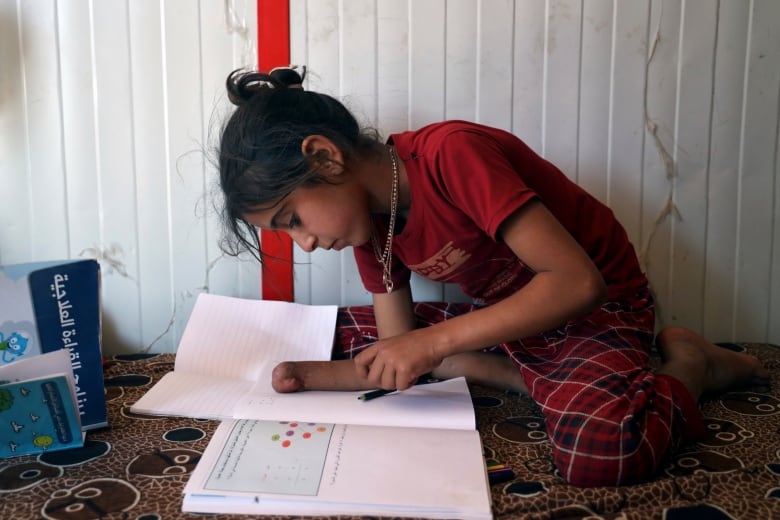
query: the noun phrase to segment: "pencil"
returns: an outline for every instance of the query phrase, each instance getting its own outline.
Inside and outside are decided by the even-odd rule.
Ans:
[[[367,401],[386,395],[390,393],[396,392],[396,390],[375,389],[377,390],[370,391],[362,394],[357,397],[357,399],[363,401]]]
[[[397,392],[398,391],[394,389],[390,390],[381,389],[377,389],[362,394],[357,397],[357,399],[363,401],[367,401],[386,395]],[[414,385],[414,386],[424,384],[440,381],[433,377],[431,373],[426,373],[418,378]]]

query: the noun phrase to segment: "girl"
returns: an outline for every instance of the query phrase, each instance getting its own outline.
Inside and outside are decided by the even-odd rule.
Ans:
[[[233,254],[248,249],[262,259],[256,228],[286,232],[305,251],[353,248],[362,281],[371,294],[378,340],[367,346],[361,340],[374,324],[364,316],[340,315],[352,324],[338,329],[343,358],[328,362],[282,363],[275,368],[273,386],[279,393],[316,389],[354,390],[377,387],[404,390],[429,371],[439,378],[465,376],[469,381],[529,393],[542,409],[558,470],[568,482],[580,486],[630,484],[651,478],[675,448],[703,433],[703,421],[696,402],[704,394],[767,379],[768,373],[755,358],[723,349],[682,328],[665,329],[654,339],[665,363],[655,372],[648,366],[654,328],[653,300],[631,244],[612,212],[510,133],[472,123],[449,121],[390,136],[386,143],[362,129],[347,109],[331,96],[302,90],[303,75],[291,67],[266,73],[234,71],[227,79],[228,96],[238,107],[224,128],[219,153],[220,182],[225,198],[226,247]],[[427,316],[416,315],[409,283],[411,271],[436,281],[458,283],[475,305],[417,305]],[[506,356],[488,351],[497,344]]]

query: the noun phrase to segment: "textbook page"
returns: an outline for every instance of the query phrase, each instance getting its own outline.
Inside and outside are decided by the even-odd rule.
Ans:
[[[337,306],[316,306],[274,301],[252,300],[202,293],[198,297],[177,350],[174,371],[167,374],[130,409],[136,413],[171,415],[205,418],[221,418],[232,417],[234,403],[258,381],[266,382],[269,388],[273,369],[280,361],[330,360],[335,330]]]
[[[183,511],[206,513],[368,515],[441,518],[491,519],[491,501],[478,431],[401,428],[294,422],[234,420],[221,423],[184,489]]]

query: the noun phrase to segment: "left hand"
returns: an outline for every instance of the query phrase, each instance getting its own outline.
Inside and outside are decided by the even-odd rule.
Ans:
[[[359,376],[365,379],[373,386],[389,390],[395,389],[401,391],[414,385],[418,377],[433,370],[441,364],[443,358],[435,353],[435,349],[428,344],[415,341],[415,332],[410,332],[379,341],[361,352],[353,359]]]

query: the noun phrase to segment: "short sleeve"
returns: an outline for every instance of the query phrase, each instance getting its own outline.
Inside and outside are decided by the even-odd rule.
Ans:
[[[504,147],[491,136],[478,130],[463,129],[449,133],[443,137],[436,156],[436,173],[439,177],[440,189],[453,205],[469,216],[475,224],[495,239],[500,226],[505,219],[537,195],[523,180],[519,167]]]

